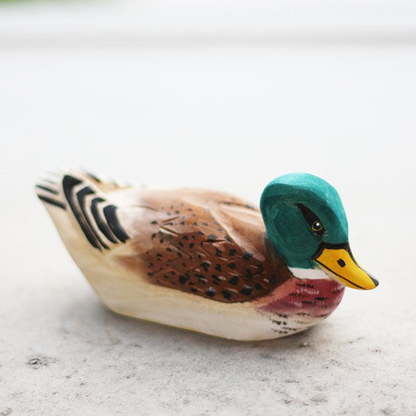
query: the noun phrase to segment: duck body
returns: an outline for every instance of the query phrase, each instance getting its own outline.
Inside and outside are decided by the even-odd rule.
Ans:
[[[291,267],[282,257],[269,237],[261,211],[244,200],[225,193],[194,189],[162,190],[134,188],[103,181],[95,176],[80,170],[71,169],[39,181],[36,190],[52,218],[67,249],[98,295],[110,309],[120,314],[235,340],[261,340],[286,336],[306,329],[329,316],[341,301],[345,286],[322,268]]]

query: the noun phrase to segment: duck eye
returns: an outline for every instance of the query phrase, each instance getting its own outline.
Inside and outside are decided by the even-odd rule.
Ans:
[[[312,230],[315,232],[321,232],[323,230],[323,226],[320,221],[315,221],[311,226]]]
[[[310,210],[310,209],[305,206],[301,204],[297,204],[298,207],[301,211],[306,221],[311,228],[311,230],[315,233],[319,235],[323,235],[325,231],[324,227],[317,215]]]

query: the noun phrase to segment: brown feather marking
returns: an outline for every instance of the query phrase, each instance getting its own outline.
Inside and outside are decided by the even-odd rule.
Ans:
[[[227,199],[227,195],[204,191],[182,191],[175,194],[175,198],[168,198],[174,193],[155,191],[146,198],[142,197],[142,203],[155,208],[152,216],[147,215],[146,220],[152,224],[153,232],[148,228],[146,234],[140,237],[150,249],[135,256],[120,257],[120,261],[131,270],[144,274],[150,281],[163,286],[191,293],[222,302],[242,302],[265,296],[292,275],[282,261],[270,253],[266,245],[264,225],[259,211],[243,201],[236,199]]]

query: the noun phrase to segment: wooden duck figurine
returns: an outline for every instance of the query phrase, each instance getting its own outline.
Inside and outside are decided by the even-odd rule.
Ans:
[[[40,181],[36,187],[37,193],[51,216],[64,243],[75,261],[105,304],[116,313],[221,337],[238,340],[261,340],[286,336],[307,329],[329,316],[342,300],[345,286],[357,289],[374,289],[379,283],[355,262],[349,247],[347,219],[338,192],[324,180],[306,173],[298,173],[281,176],[267,185],[261,197],[260,210],[245,201],[225,193],[192,189],[170,190],[143,189],[117,185],[78,169],[70,169]]]

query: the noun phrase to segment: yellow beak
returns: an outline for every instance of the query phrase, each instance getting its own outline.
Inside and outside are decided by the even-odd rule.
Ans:
[[[379,285],[378,281],[371,276],[371,275],[358,265],[351,253],[348,244],[341,247],[324,247],[315,257],[315,261],[336,280],[348,287],[356,289],[369,290],[373,289]]]

